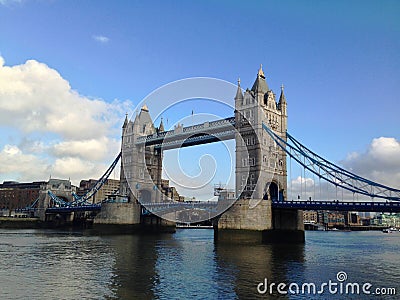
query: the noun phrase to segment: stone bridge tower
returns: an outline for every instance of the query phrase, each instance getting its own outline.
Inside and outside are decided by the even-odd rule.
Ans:
[[[160,128],[156,128],[154,125],[146,105],[144,105],[136,116],[133,122],[126,117],[122,129],[122,139],[121,148],[122,154],[121,161],[120,184],[119,196],[116,203],[103,203],[100,213],[93,222],[98,226],[102,224],[129,225],[141,225],[144,221],[141,212],[143,203],[152,203],[160,201],[160,193],[162,166],[162,152],[155,149],[155,146],[146,146],[145,141],[147,136],[155,133],[161,129],[163,130],[163,123],[160,124]],[[156,219],[157,225],[161,224],[161,220]]]
[[[247,89],[243,96],[239,81],[237,93],[235,99],[235,116],[237,132],[236,137],[236,170],[237,196],[240,192],[239,198],[246,199],[282,200],[286,198],[287,184],[286,161],[286,153],[274,143],[262,126],[264,124],[276,132],[282,138],[286,139],[287,121],[287,104],[282,87],[279,102],[276,101],[276,96],[268,86],[261,66],[251,90]]]
[[[130,201],[135,201],[139,200],[143,203],[150,202],[160,202],[160,195],[162,168],[162,151],[157,150],[154,146],[146,146],[145,142],[137,143],[140,138],[145,139],[146,136],[156,133],[161,129],[163,130],[163,123],[160,124],[160,128],[156,128],[154,125],[146,105],[145,104],[133,122],[126,119],[123,126],[122,146],[123,156],[123,160],[121,164],[121,177],[120,194],[128,197]]]
[[[259,68],[255,82],[251,89],[246,89],[243,95],[239,80],[235,98],[236,148],[236,193],[237,201],[219,218],[217,235],[219,240],[230,239],[242,239],[246,240],[250,237],[265,241],[278,239],[291,235],[290,240],[304,240],[304,234],[302,220],[302,212],[277,210],[272,209],[270,201],[284,201],[287,197],[287,177],[286,154],[272,139],[263,128],[263,123],[284,139],[286,139],[287,121],[287,104],[282,85],[278,102],[274,93],[268,86],[262,67]]]

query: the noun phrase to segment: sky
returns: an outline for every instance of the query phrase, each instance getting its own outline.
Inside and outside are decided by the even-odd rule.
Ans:
[[[126,112],[131,117],[144,98],[155,90],[171,82],[192,77],[213,77],[235,84],[240,76],[242,88],[251,87],[261,63],[269,86],[277,95],[283,83],[288,104],[288,131],[305,145],[324,157],[370,179],[400,188],[400,20],[400,1],[133,1],[0,0],[0,182],[6,180],[29,181],[52,178],[69,178],[77,185],[81,179],[99,178],[119,152],[121,128]],[[213,113],[214,106],[194,101],[163,115],[169,126],[190,115],[191,111]],[[201,162],[192,164],[194,152],[198,160],[210,151],[217,162],[224,160],[218,146],[208,147],[203,146],[181,156],[188,173],[194,174],[201,169]],[[226,117],[234,114],[225,109],[218,111],[218,116]],[[213,183],[230,176],[227,172],[213,178]]]

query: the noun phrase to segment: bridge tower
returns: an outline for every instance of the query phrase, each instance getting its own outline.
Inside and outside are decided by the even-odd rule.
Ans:
[[[139,201],[145,203],[149,203],[160,202],[161,198],[160,196],[162,168],[162,151],[158,150],[153,146],[148,146],[144,143],[137,143],[138,138],[154,134],[163,129],[163,125],[161,121],[160,128],[155,127],[146,105],[144,105],[136,116],[133,122],[126,119],[123,128],[122,146],[123,156],[123,160],[121,164],[121,177],[120,194],[128,197],[130,201]]]
[[[282,138],[286,140],[287,120],[287,104],[282,85],[279,101],[276,101],[276,96],[268,85],[261,65],[251,90],[247,89],[243,94],[239,81],[235,98],[236,150],[236,190],[237,200],[220,218],[218,222],[217,236],[218,240],[243,240],[254,239],[268,242],[278,240],[304,241],[304,233],[301,211],[280,210],[272,209],[271,201],[285,201],[287,197],[287,178],[286,153],[276,145],[268,134],[263,128],[264,123]]]
[[[148,107],[144,104],[139,113],[137,113],[133,122],[126,117],[122,129],[122,141],[121,146],[122,156],[121,163],[119,199],[114,203],[103,203],[100,213],[93,222],[98,226],[99,224],[130,225],[140,225],[144,229],[154,229],[159,230],[162,226],[164,231],[169,231],[174,225],[155,216],[144,217],[141,213],[143,203],[153,203],[162,201],[161,200],[162,151],[158,150],[153,146],[147,146],[145,142],[139,144],[137,139],[145,140],[147,136],[152,135],[160,131],[164,131],[162,121],[159,128],[155,127],[150,115]],[[151,225],[146,227],[141,225]]]

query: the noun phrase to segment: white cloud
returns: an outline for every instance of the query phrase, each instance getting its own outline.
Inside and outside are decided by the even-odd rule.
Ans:
[[[9,138],[12,142],[6,140],[6,136],[0,137],[0,162],[2,162],[0,170],[0,178],[4,180],[28,180],[47,179],[49,175],[73,179],[76,185],[80,179],[95,178],[105,170],[118,153],[120,145],[119,136],[125,112],[133,109],[130,101],[115,101],[108,103],[100,99],[91,99],[81,95],[72,89],[68,81],[63,78],[57,71],[35,60],[29,60],[24,64],[12,66],[5,66],[4,60],[0,55],[0,128],[12,128],[18,133]],[[79,167],[80,163],[84,168]]]
[[[124,108],[130,103],[122,103],[116,100],[111,104],[98,99],[93,100],[80,95],[70,87],[69,82],[62,78],[58,72],[44,64],[30,59],[24,64],[11,67],[7,67],[0,63],[0,125],[14,126],[27,133],[36,131],[45,132],[51,132],[59,135],[63,138],[85,139],[103,136],[110,133],[111,125],[119,118]]]
[[[393,188],[400,189],[400,141],[390,137],[380,137],[372,140],[370,144],[365,151],[359,152],[352,152],[347,155],[346,159],[340,162],[340,165],[347,170],[372,181],[386,185]],[[370,197],[352,193],[340,187],[330,183],[307,171],[305,177],[289,174],[288,183],[288,199],[296,200],[299,195],[302,200],[311,198],[318,200],[342,200],[352,201],[356,200],[371,201]]]
[[[47,171],[48,166],[46,161],[37,156],[30,154],[24,154],[17,146],[13,145],[6,144],[0,152],[0,178],[4,180],[13,180],[17,179],[25,181],[45,180],[47,177],[42,176],[48,176]],[[6,177],[8,176],[17,176],[15,177]]]
[[[300,195],[300,200],[305,200],[310,198],[308,197],[312,197],[312,199],[316,199],[315,193],[314,180],[311,178],[299,176],[295,177],[297,178],[288,178],[288,191],[287,196],[289,200],[297,200]]]
[[[107,168],[105,164],[94,163],[89,160],[85,160],[75,157],[63,157],[56,160],[52,166],[53,173],[58,175],[58,177],[63,178],[99,178],[104,173]]]
[[[109,42],[111,40],[107,37],[102,35],[93,35],[92,38],[96,41],[104,44]]]
[[[105,136],[98,139],[93,139],[81,140],[77,141],[75,140],[65,141],[55,144],[52,148],[53,153],[58,157],[62,157],[71,155],[79,157],[84,159],[95,160],[100,160],[107,156],[107,152],[112,149],[113,153],[117,153],[119,149],[120,145],[120,141],[114,140],[116,139],[111,140]],[[107,147],[104,146],[107,145]]]
[[[16,4],[20,4],[24,1],[22,0],[0,0],[0,5],[9,6]]]
[[[390,137],[380,137],[372,140],[372,141],[368,148],[365,152],[361,153],[356,152],[349,154],[345,160],[341,162],[345,168],[359,175],[371,180],[396,188],[400,188],[400,142],[394,138]]]

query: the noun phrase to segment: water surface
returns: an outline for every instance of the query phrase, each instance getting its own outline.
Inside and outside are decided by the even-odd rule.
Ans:
[[[346,282],[371,283],[374,287],[395,287],[400,293],[400,233],[384,234],[380,232],[306,232],[306,243],[302,245],[223,245],[214,243],[212,230],[198,229],[182,229],[173,234],[144,236],[140,235],[92,235],[84,231],[26,230],[12,230],[0,229],[0,299],[7,299],[275,299],[349,299],[381,299],[377,296],[347,295],[333,295],[326,292],[322,295],[281,295],[275,291],[272,296],[267,293],[263,295],[258,294],[256,286],[266,278],[270,282],[296,283],[313,282],[317,284],[335,279],[338,272],[345,271],[348,277]],[[398,299],[395,295],[386,299]]]

